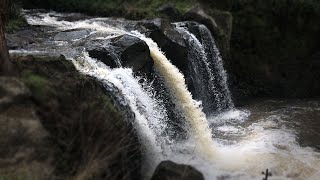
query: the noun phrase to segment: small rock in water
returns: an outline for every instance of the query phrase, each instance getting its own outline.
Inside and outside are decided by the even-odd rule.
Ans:
[[[204,178],[203,176],[198,170],[191,166],[190,165],[178,164],[175,163],[170,161],[164,161],[160,163],[156,169],[151,180],[204,180]]]

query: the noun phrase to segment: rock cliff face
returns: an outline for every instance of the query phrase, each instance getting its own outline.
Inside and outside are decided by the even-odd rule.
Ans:
[[[136,135],[126,116],[117,109],[118,105],[113,102],[112,97],[105,93],[104,88],[92,78],[84,76],[78,73],[70,62],[62,58],[45,58],[41,59],[29,56],[25,57],[15,57],[14,63],[21,74],[19,78],[0,77],[0,111],[1,135],[0,140],[1,144],[0,157],[0,178],[35,179],[69,178],[82,179],[124,179],[129,176],[135,179],[140,179],[140,145]]]
[[[301,97],[319,97],[319,73],[320,68],[319,63],[319,58],[315,58],[319,49],[320,27],[318,23],[312,23],[316,21],[320,18],[319,1],[301,1],[297,0],[287,1],[259,0],[234,1],[230,0],[223,1],[219,0],[208,1],[200,0],[211,12],[207,14],[214,15],[213,9],[219,9],[231,12],[233,17],[231,41],[230,42],[231,58],[226,60],[226,68],[230,74],[235,97],[284,97],[288,98]]]

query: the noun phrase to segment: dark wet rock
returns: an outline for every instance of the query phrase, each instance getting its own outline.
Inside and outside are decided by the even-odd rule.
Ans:
[[[124,67],[132,67],[134,71],[141,69],[144,65],[151,61],[150,51],[148,46],[145,42],[138,38],[133,36],[128,35],[124,35],[119,38],[120,39],[115,39],[112,44],[117,47],[121,48],[121,50],[123,50],[121,54],[121,60]]]
[[[181,19],[182,17],[182,15],[174,5],[170,3],[166,4],[164,4],[157,9],[157,13],[158,12],[164,15],[169,19],[173,21],[177,21]]]
[[[193,167],[189,165],[177,164],[173,162],[169,161],[164,161],[160,163],[156,169],[151,180],[204,180],[204,178],[202,174],[197,170]]]
[[[88,30],[70,30],[66,31],[60,32],[54,36],[54,40],[57,41],[68,41],[84,38],[90,34],[90,31]]]
[[[214,35],[218,35],[222,33],[220,28],[218,26],[216,22],[212,17],[205,13],[205,12],[201,7],[200,5],[196,5],[186,13],[184,14],[184,18],[185,20],[194,21],[201,23],[207,26]]]
[[[100,60],[112,68],[123,66],[121,67],[131,67],[135,72],[140,70],[147,71],[151,71],[153,63],[153,61],[150,55],[150,51],[148,46],[145,42],[138,38],[130,35],[124,35],[108,40],[97,40],[89,42],[85,45],[88,52],[90,56],[99,60]]]
[[[120,67],[120,61],[118,56],[115,52],[113,48],[114,47],[110,45],[112,41],[108,40],[93,40],[88,42],[84,45],[90,57],[94,58],[101,61],[105,64],[111,68],[115,68]]]
[[[185,76],[186,82],[190,90],[193,86],[192,80],[190,75],[189,77],[188,64],[189,66],[188,57],[188,47],[186,41],[183,37],[175,28],[173,24],[168,21],[164,19],[158,18],[158,19],[143,21],[137,23],[137,28],[143,28],[139,30],[144,33],[148,37],[154,40],[174,66],[175,65]]]
[[[145,34],[156,42],[161,49],[161,50],[165,52],[167,58],[176,66],[183,72],[186,73],[187,65],[188,64],[187,59],[187,47],[185,41],[179,32],[175,30],[173,25],[168,21],[164,19],[153,19],[155,20],[144,21],[137,24],[139,26],[145,27],[144,32]]]
[[[24,47],[28,45],[39,41],[34,38],[37,34],[38,33],[32,30],[24,30],[22,31],[17,32],[14,34],[8,34],[6,35],[7,45],[9,49],[19,49]]]
[[[203,8],[198,4],[194,6],[189,10],[189,11],[184,14],[184,20],[193,21],[195,21],[205,25],[211,32],[214,37],[217,41],[217,44],[224,58],[229,58],[230,56],[230,43],[232,28],[232,14],[226,11],[215,11],[209,15],[205,12]]]

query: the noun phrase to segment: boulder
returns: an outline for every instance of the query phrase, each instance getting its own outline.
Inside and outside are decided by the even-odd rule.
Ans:
[[[187,46],[185,42],[185,40],[180,33],[176,30],[175,30],[173,25],[168,21],[167,20],[158,18],[158,19],[144,21],[137,23],[137,26],[141,26],[144,27],[143,33],[148,37],[154,40],[158,45],[161,49],[161,50],[165,52],[167,58],[185,74],[188,67],[187,54]]]
[[[140,69],[145,65],[148,63],[153,62],[151,57],[150,55],[150,51],[148,45],[142,40],[136,37],[128,35],[124,35],[119,38],[120,39],[114,39],[116,40],[112,43],[114,46],[119,48],[119,55],[121,52],[121,60],[124,67],[132,67],[134,71],[136,71]]]
[[[160,163],[156,169],[151,179],[152,180],[204,180],[204,178],[202,174],[197,170],[193,167],[189,165],[179,164],[169,161],[164,161]]]
[[[108,40],[96,40],[86,43],[85,46],[90,56],[99,60],[100,60],[112,68],[121,67],[131,67],[134,72],[141,70],[146,71],[151,71],[153,63],[152,59],[150,55],[150,51],[148,46],[145,42],[138,38],[127,34]]]
[[[109,44],[111,43],[110,40],[93,40],[88,42],[84,45],[90,57],[94,58],[101,61],[102,62],[111,68],[115,68],[120,67],[119,57],[115,52],[113,48],[114,47]]]
[[[60,32],[55,35],[54,38],[55,41],[70,41],[83,38],[89,35],[90,33],[90,31],[88,30],[68,30],[66,31]]]

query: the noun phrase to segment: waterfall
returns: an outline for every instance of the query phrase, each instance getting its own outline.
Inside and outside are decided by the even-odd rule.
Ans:
[[[223,62],[215,43],[214,39],[211,34],[209,30],[203,25],[193,25],[193,30],[200,36],[196,38],[196,35],[188,30],[187,23],[181,22],[179,23],[175,23],[177,29],[183,36],[187,41],[189,46],[188,51],[188,57],[189,69],[191,78],[194,85],[195,93],[194,91],[195,98],[202,101],[203,108],[207,115],[214,114],[234,107],[232,100],[230,91],[227,84],[227,75],[223,67]]]
[[[188,71],[194,85],[193,95],[188,91],[184,76],[169,60],[153,40],[138,32],[125,29],[123,25],[126,20],[117,20],[102,18],[95,18],[71,22],[57,19],[64,14],[50,13],[26,13],[27,21],[33,25],[50,26],[52,31],[48,33],[46,41],[32,44],[23,50],[16,50],[15,53],[24,53],[47,55],[64,55],[73,62],[76,68],[82,73],[94,77],[102,83],[108,93],[112,93],[135,114],[134,121],[130,122],[137,132],[142,145],[143,154],[145,157],[142,171],[146,179],[150,178],[157,164],[164,160],[170,160],[178,163],[189,164],[201,171],[206,179],[262,179],[261,172],[268,167],[274,174],[273,178],[279,179],[295,177],[302,179],[319,179],[320,154],[310,148],[302,147],[297,143],[295,129],[291,131],[286,125],[290,120],[273,111],[270,116],[260,118],[264,113],[256,113],[254,120],[247,121],[250,115],[249,111],[238,110],[234,108],[230,92],[227,85],[227,75],[223,68],[223,63],[213,37],[206,27],[198,24],[176,23],[176,29],[188,43]],[[116,68],[112,69],[96,59],[91,58],[83,45],[88,40],[110,39],[124,34],[128,34],[139,38],[146,42],[149,48],[154,64],[158,86],[147,80],[134,74],[130,68]],[[69,41],[55,41],[51,36],[63,30],[73,30],[76,29],[84,29],[91,32],[86,38]],[[182,138],[178,137],[179,130],[170,123],[177,123],[187,136]]]
[[[179,69],[172,64],[161,51],[155,42],[149,38],[147,38],[143,35],[137,32],[132,32],[147,43],[149,47],[151,56],[153,58],[155,67],[160,73],[163,77],[168,88],[172,95],[176,100],[176,102],[185,117],[191,125],[191,130],[197,142],[196,150],[206,155],[211,158],[214,156],[214,147],[212,139],[212,135],[207,122],[206,117],[199,105],[200,104],[193,99],[191,93],[188,91],[183,74],[179,70]]]
[[[176,144],[171,143],[169,136],[170,132],[166,132],[167,128],[167,117],[166,110],[160,100],[154,97],[152,90],[145,90],[139,82],[139,78],[132,75],[132,70],[120,68],[111,69],[102,63],[89,57],[85,49],[81,48],[79,53],[75,47],[76,52],[68,50],[62,47],[58,52],[63,54],[69,59],[73,59],[74,64],[80,72],[95,77],[103,83],[107,85],[110,83],[121,91],[123,96],[128,102],[130,107],[136,116],[134,124],[140,135],[141,142],[143,143],[147,153],[147,166],[151,166],[148,172],[154,168],[155,164],[159,163],[166,155],[168,159],[172,159],[174,155],[170,154],[173,150],[169,148],[175,148]],[[59,29],[65,30],[77,28],[85,29],[89,29],[93,31],[92,33],[99,33],[104,35],[104,38],[110,38],[125,34],[133,35],[145,41],[149,47],[151,56],[154,61],[154,67],[162,77],[168,90],[175,101],[174,102],[187,122],[180,122],[187,124],[187,131],[190,132],[190,136],[196,143],[189,152],[195,151],[204,158],[214,158],[215,148],[212,137],[211,131],[207,122],[205,114],[203,113],[199,102],[195,101],[186,86],[184,76],[165,56],[161,51],[155,42],[136,31],[129,32],[120,27],[113,27],[99,21],[100,19],[92,19],[76,22],[58,21],[55,15],[41,14],[35,16],[28,15],[28,23],[35,25],[49,25]]]

